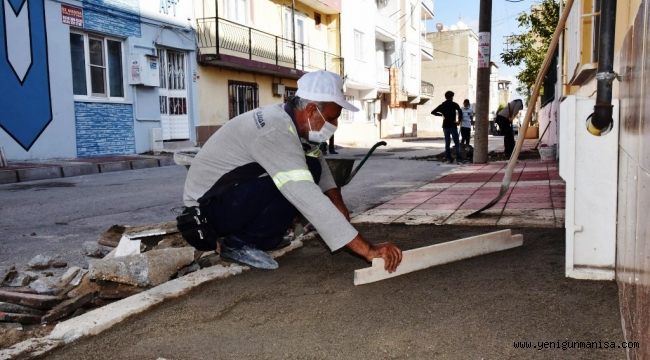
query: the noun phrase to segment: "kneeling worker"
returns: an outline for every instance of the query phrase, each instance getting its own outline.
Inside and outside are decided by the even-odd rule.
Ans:
[[[186,179],[184,191],[185,214],[190,213],[192,219],[201,219],[202,226],[198,236],[187,236],[180,215],[179,227],[190,244],[200,250],[216,250],[218,237],[222,238],[220,256],[258,268],[275,269],[279,265],[266,251],[281,247],[285,233],[299,211],[313,224],[331,251],[346,247],[368,261],[374,258],[384,258],[387,271],[393,272],[401,262],[402,251],[392,243],[372,244],[367,242],[349,222],[349,213],[326,162],[320,153],[319,145],[333,136],[342,107],[353,112],[359,110],[344,99],[341,77],[325,70],[305,74],[299,79],[296,96],[286,103],[258,108],[233,118],[211,136],[193,160]]]

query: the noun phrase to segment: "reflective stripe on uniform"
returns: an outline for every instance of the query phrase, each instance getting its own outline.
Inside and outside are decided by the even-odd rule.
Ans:
[[[276,175],[272,177],[275,184],[278,189],[281,189],[287,182],[308,181],[313,182],[313,178],[311,174],[308,170],[298,169],[300,170],[294,170],[282,172],[277,173]]]

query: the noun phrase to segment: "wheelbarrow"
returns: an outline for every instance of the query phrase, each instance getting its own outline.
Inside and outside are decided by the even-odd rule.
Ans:
[[[334,178],[335,182],[338,187],[342,187],[349,183],[363,165],[375,150],[378,146],[385,146],[388,144],[384,141],[380,141],[373,145],[372,147],[358,165],[353,170],[355,159],[337,158],[327,158],[326,161]]]
[[[380,141],[373,145],[369,151],[357,166],[353,170],[355,159],[337,158],[327,158],[326,160],[337,186],[342,187],[350,182],[351,180],[375,150],[378,146],[385,146],[388,144],[384,141]],[[188,150],[178,151],[174,153],[174,160],[176,164],[184,166],[189,169],[192,161],[199,149],[195,150]]]

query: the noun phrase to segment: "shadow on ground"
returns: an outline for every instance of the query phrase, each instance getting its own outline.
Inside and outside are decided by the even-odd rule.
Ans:
[[[622,341],[615,283],[571,280],[564,277],[564,235],[562,229],[521,229],[513,232],[524,233],[525,242],[523,247],[437,267],[376,283],[355,287],[352,283],[354,269],[368,266],[364,261],[346,252],[331,255],[320,242],[315,241],[281,259],[279,270],[268,272],[255,270],[201,287],[186,296],[166,303],[104,333],[56,351],[47,359],[134,359],[163,357],[169,359],[457,359],[624,359],[625,355],[622,349],[518,349],[513,346],[514,341],[531,342],[596,341]],[[376,242],[392,240],[407,249],[492,231],[496,228],[381,225],[359,225],[360,230],[369,239]]]

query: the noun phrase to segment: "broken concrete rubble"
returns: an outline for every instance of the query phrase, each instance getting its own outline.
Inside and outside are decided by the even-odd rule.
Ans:
[[[110,252],[110,248],[101,245],[95,242],[91,241],[87,241],[82,244],[82,248],[84,255],[96,258],[101,258]]]
[[[33,258],[28,262],[28,266],[33,269],[41,270],[42,269],[46,269],[50,267],[53,262],[53,260],[51,257],[40,254]]]
[[[42,316],[44,313],[43,311],[29,307],[11,303],[5,302],[0,302],[0,312],[15,313],[29,314]]]
[[[146,253],[113,258],[112,259],[92,260],[89,265],[89,275],[92,280],[104,280],[144,287],[157,285],[168,280],[181,268],[191,263],[194,259],[194,249],[190,247],[184,247],[182,248],[173,248],[156,250],[152,250]]]
[[[125,226],[119,225],[113,225],[101,235],[97,242],[101,245],[112,247],[116,247],[120,239],[126,228]]]
[[[38,274],[31,272],[18,272],[13,274],[9,279],[1,285],[12,287],[23,287],[27,286],[34,280],[38,277]]]
[[[41,320],[46,323],[50,323],[65,317],[71,314],[78,309],[82,307],[88,303],[93,299],[94,293],[88,293],[64,301],[59,304],[46,313]]]
[[[17,274],[15,266],[0,266],[0,284],[4,283],[5,281],[9,281]]]

